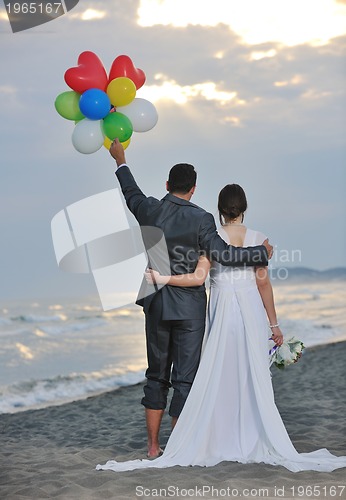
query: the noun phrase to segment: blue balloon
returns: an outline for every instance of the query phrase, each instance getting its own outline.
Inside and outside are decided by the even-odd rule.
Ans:
[[[79,107],[84,116],[91,120],[99,120],[105,117],[109,112],[111,108],[111,103],[109,98],[107,94],[99,89],[93,88],[85,91],[81,96],[79,102]]]

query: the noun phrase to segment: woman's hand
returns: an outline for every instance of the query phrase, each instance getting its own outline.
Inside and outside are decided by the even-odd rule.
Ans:
[[[195,287],[203,285],[207,277],[210,267],[210,263],[208,259],[204,256],[200,256],[197,266],[194,272],[192,273],[173,275],[161,275],[158,271],[148,268],[144,274],[146,280],[148,284],[166,285],[182,287]]]
[[[271,337],[277,346],[281,346],[283,342],[283,335],[279,327],[273,327],[275,328],[271,328],[272,332],[272,336]]]
[[[169,281],[169,277],[163,276],[157,271],[148,268],[144,274],[146,280],[148,284],[154,285],[155,284],[165,284]]]

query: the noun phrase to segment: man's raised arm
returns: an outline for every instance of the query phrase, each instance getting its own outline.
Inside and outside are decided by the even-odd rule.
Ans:
[[[127,205],[130,210],[138,220],[140,206],[147,198],[137,184],[131,172],[126,163],[124,148],[118,139],[116,138],[112,143],[109,151],[112,157],[116,160],[117,166],[116,175],[119,181]]]

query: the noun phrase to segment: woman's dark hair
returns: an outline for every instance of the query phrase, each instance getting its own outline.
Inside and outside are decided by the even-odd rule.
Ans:
[[[193,166],[189,164],[184,163],[180,163],[173,166],[169,172],[168,185],[169,192],[172,193],[186,194],[196,185],[196,181],[197,175],[195,170]]]
[[[235,219],[241,214],[245,212],[247,208],[247,201],[245,193],[241,186],[237,184],[228,184],[220,191],[218,199],[218,205],[220,224],[223,225],[222,217],[229,219]]]

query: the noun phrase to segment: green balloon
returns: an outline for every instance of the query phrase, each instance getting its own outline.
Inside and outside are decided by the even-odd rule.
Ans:
[[[131,122],[129,118],[123,114],[118,112],[112,112],[105,117],[103,121],[103,130],[106,136],[111,140],[118,138],[120,142],[124,142],[128,140],[131,136],[133,132],[133,127]]]
[[[86,117],[80,112],[79,104],[80,94],[74,91],[67,91],[58,95],[55,101],[55,107],[58,113],[63,117],[69,120],[79,121]]]

